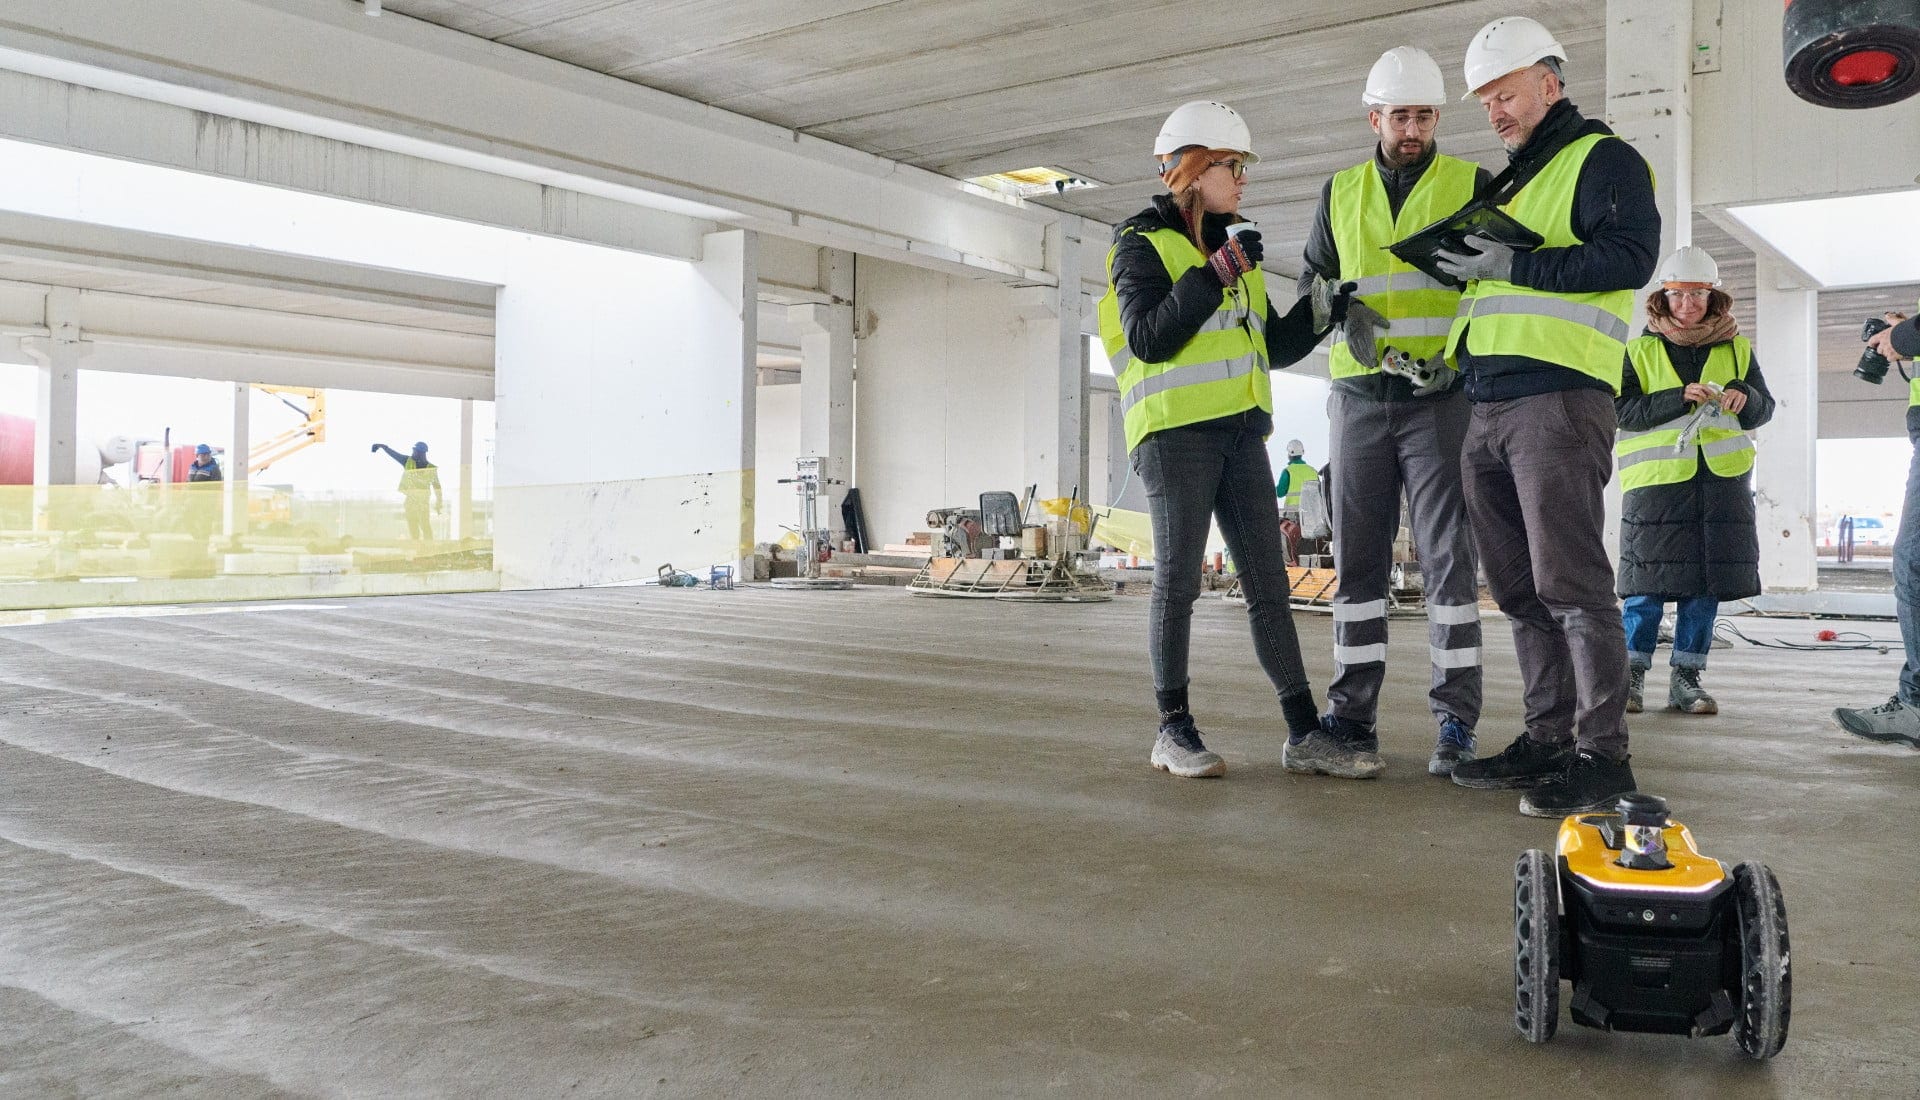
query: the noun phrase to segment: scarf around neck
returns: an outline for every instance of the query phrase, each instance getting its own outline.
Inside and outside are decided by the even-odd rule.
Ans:
[[[1717,316],[1710,316],[1693,325],[1683,325],[1671,318],[1664,319],[1649,315],[1647,319],[1647,328],[1677,345],[1691,347],[1709,346],[1728,341],[1738,333],[1738,323],[1731,313],[1723,313]]]

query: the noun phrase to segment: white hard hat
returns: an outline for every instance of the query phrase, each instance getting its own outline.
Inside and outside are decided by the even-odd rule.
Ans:
[[[1466,52],[1464,68],[1467,91],[1463,98],[1473,98],[1478,89],[1502,77],[1530,66],[1550,56],[1564,62],[1567,58],[1567,51],[1542,24],[1528,17],[1516,16],[1496,19],[1485,26],[1474,36]]]
[[[1689,283],[1702,283],[1716,287],[1720,285],[1717,263],[1705,250],[1696,246],[1688,245],[1678,249],[1666,259],[1660,270],[1658,278],[1662,284]]]
[[[1256,163],[1260,159],[1252,152],[1250,131],[1241,116],[1231,107],[1215,101],[1194,101],[1183,104],[1173,111],[1163,124],[1156,138],[1153,151],[1156,156],[1171,154],[1182,148],[1195,145],[1213,149],[1233,150],[1242,154],[1246,163]]]
[[[1400,46],[1384,52],[1369,71],[1362,102],[1371,107],[1400,106],[1421,106],[1442,107],[1445,102],[1443,77],[1437,64],[1425,51],[1414,47]]]
[[[1289,456],[1302,456],[1304,453],[1304,445],[1300,439],[1291,439],[1287,445],[1287,452]]]

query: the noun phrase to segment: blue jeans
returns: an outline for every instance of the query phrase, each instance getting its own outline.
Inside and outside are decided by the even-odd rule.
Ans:
[[[1674,600],[1677,618],[1674,644],[1670,664],[1677,668],[1705,669],[1707,663],[1719,601],[1711,595]],[[1623,602],[1623,614],[1630,668],[1651,669],[1665,603],[1659,596],[1630,596]]]
[[[1910,705],[1920,705],[1920,408],[1909,408],[1906,421],[1909,439],[1917,446],[1911,458],[1902,514],[1893,549],[1892,568],[1897,616],[1905,651],[1905,659],[1899,679],[1898,698]]]

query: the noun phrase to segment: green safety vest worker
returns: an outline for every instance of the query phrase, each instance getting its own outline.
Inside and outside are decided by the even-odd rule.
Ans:
[[[1317,471],[1302,458],[1295,457],[1290,460],[1283,469],[1281,477],[1276,487],[1277,494],[1284,498],[1284,507],[1297,509],[1300,504],[1303,489],[1306,484],[1320,480]]]
[[[1683,428],[1694,412],[1690,411],[1644,432],[1620,432],[1615,449],[1623,494],[1651,486],[1683,483],[1695,477],[1702,456],[1713,473],[1724,478],[1740,477],[1754,466],[1754,446],[1750,434],[1737,427],[1737,418],[1726,418],[1735,427],[1702,427],[1694,440],[1694,445],[1676,454]],[[1646,334],[1628,343],[1626,355],[1645,393],[1679,389],[1684,386],[1659,335]],[[1737,335],[1730,342],[1712,348],[1698,381],[1724,385],[1746,377],[1752,358],[1750,341]]]
[[[1464,291],[1445,346],[1446,362],[1457,369],[1461,340],[1474,356],[1520,356],[1559,365],[1607,383],[1618,396],[1635,289],[1585,293],[1554,293],[1499,280],[1473,280]],[[1603,140],[1620,140],[1610,135],[1588,134],[1567,144],[1501,208],[1543,238],[1542,248],[1574,247],[1583,243],[1572,231],[1571,218],[1581,168],[1592,149]]]
[[[1357,282],[1355,295],[1392,323],[1382,341],[1425,362],[1443,350],[1461,298],[1460,289],[1436,280],[1396,257],[1385,247],[1466,206],[1473,198],[1478,170],[1475,164],[1436,153],[1395,216],[1373,159],[1337,173],[1330,186],[1328,218],[1340,264],[1339,280]],[[1350,352],[1342,335],[1330,348],[1330,376],[1335,379],[1379,372],[1379,368],[1363,366]]]
[[[1273,412],[1265,330],[1269,305],[1262,272],[1257,266],[1224,292],[1219,307],[1198,333],[1169,360],[1149,364],[1133,357],[1126,344],[1111,274],[1116,245],[1107,255],[1109,287],[1097,305],[1101,338],[1113,367],[1120,393],[1126,442],[1130,452],[1150,433],[1231,415],[1254,407]],[[1173,281],[1208,261],[1191,239],[1174,229],[1153,229],[1142,233],[1155,248]]]

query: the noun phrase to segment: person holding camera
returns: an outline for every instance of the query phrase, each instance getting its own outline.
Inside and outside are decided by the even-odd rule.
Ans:
[[[1676,617],[1667,708],[1690,714],[1717,714],[1717,701],[1701,687],[1719,603],[1760,593],[1759,550],[1751,478],[1755,452],[1750,432],[1770,421],[1775,406],[1747,338],[1740,334],[1714,260],[1704,249],[1685,245],[1663,264],[1659,286],[1646,300],[1647,332],[1628,344],[1621,394],[1615,402],[1620,429],[1615,451],[1623,495],[1618,579],[1629,660],[1627,713],[1639,713],[1666,603],[1675,603]]]
[[[1167,193],[1118,227],[1106,262],[1110,283],[1098,306],[1100,334],[1118,383],[1130,463],[1145,487],[1154,541],[1154,577],[1149,609],[1148,645],[1161,724],[1149,757],[1153,767],[1181,777],[1223,776],[1226,762],[1204,745],[1187,701],[1190,627],[1211,523],[1217,517],[1246,596],[1256,655],[1277,693],[1290,734],[1285,754],[1312,751],[1334,773],[1359,778],[1378,773],[1379,764],[1342,745],[1325,743],[1290,610],[1290,581],[1266,441],[1274,426],[1269,370],[1303,359],[1334,324],[1345,324],[1357,355],[1373,356],[1372,332],[1386,321],[1332,284],[1321,284],[1281,316],[1269,299],[1259,264],[1264,255],[1260,234],[1238,214],[1248,166],[1257,161],[1248,127],[1236,110],[1215,101],[1195,101],[1175,109],[1161,128],[1153,149]]]
[[[1833,714],[1840,727],[1852,735],[1879,742],[1903,742],[1920,749],[1920,376],[1910,381],[1906,426],[1910,441],[1916,445],[1910,464],[1901,519],[1894,545],[1892,564],[1896,611],[1905,653],[1896,693],[1883,704],[1868,708],[1837,708]],[[1896,312],[1885,315],[1887,326],[1867,337],[1868,348],[1891,361],[1906,361],[1920,357],[1920,333],[1914,320]]]

